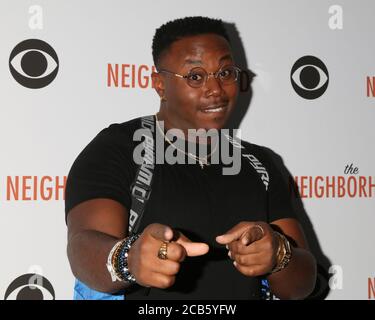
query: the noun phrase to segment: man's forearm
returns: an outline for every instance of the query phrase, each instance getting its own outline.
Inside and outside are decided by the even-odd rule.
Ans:
[[[281,299],[302,299],[308,296],[313,291],[316,280],[316,261],[312,254],[307,250],[299,248],[293,248],[292,254],[292,258],[286,268],[278,272],[272,274],[267,277],[269,281],[272,293]]]
[[[114,293],[129,286],[126,283],[117,281],[113,283],[106,266],[107,258],[112,247],[120,240],[107,234],[92,230],[86,230],[77,233],[69,238],[67,252],[71,267],[74,275],[86,284],[91,288],[103,292]]]

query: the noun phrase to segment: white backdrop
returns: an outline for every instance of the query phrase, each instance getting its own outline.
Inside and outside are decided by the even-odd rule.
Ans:
[[[135,117],[157,112],[159,100],[152,87],[140,88],[137,78],[132,89],[132,65],[138,73],[140,65],[152,66],[151,43],[155,29],[168,20],[191,15],[205,15],[234,23],[240,34],[248,68],[257,75],[252,84],[252,99],[241,125],[243,139],[269,147],[281,155],[287,167],[294,177],[342,177],[347,182],[359,181],[361,175],[367,197],[351,184],[353,196],[335,197],[305,197],[303,202],[308,218],[305,225],[312,247],[327,270],[331,266],[331,289],[326,299],[374,299],[375,283],[373,241],[375,184],[374,165],[375,73],[374,62],[373,21],[375,2],[371,0],[353,1],[262,0],[148,1],[88,1],[55,1],[2,0],[0,14],[0,32],[2,43],[0,47],[0,136],[1,141],[0,174],[0,249],[1,255],[0,298],[4,299],[6,290],[14,280],[24,274],[36,272],[47,278],[54,288],[56,299],[72,299],[73,279],[66,255],[66,227],[64,219],[63,189],[55,187],[55,183],[62,184],[76,156],[101,129],[115,122],[123,122]],[[58,72],[52,82],[42,88],[31,89],[20,83],[11,75],[9,62],[11,53],[17,44],[28,39],[40,39],[52,46],[58,57]],[[291,83],[291,69],[299,58],[310,55],[319,58],[328,69],[329,79],[327,90],[317,99],[306,99],[297,94]],[[131,75],[124,80],[131,87],[108,85],[108,64],[131,65],[124,70]],[[42,200],[40,186],[43,177],[49,177],[44,186],[51,187],[53,198]],[[352,164],[358,172],[344,172],[346,166]]]

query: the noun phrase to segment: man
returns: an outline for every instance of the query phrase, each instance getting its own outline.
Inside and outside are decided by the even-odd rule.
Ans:
[[[209,155],[204,157],[181,150],[164,133],[170,129],[178,129],[183,133],[180,137],[187,145],[197,143],[188,138],[188,129],[223,130],[235,106],[238,90],[239,69],[235,66],[229,40],[221,21],[202,17],[190,17],[169,22],[158,29],[153,40],[153,59],[158,72],[152,75],[155,88],[160,98],[160,108],[154,125],[165,138],[165,146],[173,147],[177,153],[183,153],[185,160],[189,157],[197,160],[195,164],[155,164],[151,192],[136,236],[128,237],[129,219],[132,203],[131,189],[138,167],[133,158],[134,151],[139,142],[134,141],[134,134],[141,126],[141,118],[120,124],[114,124],[100,132],[78,157],[69,174],[66,191],[66,214],[68,229],[68,255],[73,273],[80,282],[95,290],[106,293],[125,292],[125,298],[131,299],[259,299],[261,295],[261,280],[267,278],[273,293],[281,299],[300,299],[309,295],[314,287],[316,276],[315,259],[308,250],[302,229],[293,213],[288,190],[275,166],[262,147],[243,142],[249,158],[242,157],[239,174],[223,175],[223,163],[210,164],[209,156],[216,151],[216,146],[208,142]],[[163,129],[157,120],[165,122]]]

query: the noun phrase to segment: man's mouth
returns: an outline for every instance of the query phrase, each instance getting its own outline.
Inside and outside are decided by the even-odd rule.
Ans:
[[[221,104],[223,105],[215,105],[206,107],[201,109],[202,112],[205,113],[218,113],[222,112],[226,110],[227,106],[226,104]]]

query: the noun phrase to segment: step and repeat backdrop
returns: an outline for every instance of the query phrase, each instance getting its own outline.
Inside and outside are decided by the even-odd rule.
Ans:
[[[375,257],[374,253],[375,199],[375,63],[374,24],[375,4],[374,0],[350,1],[253,0],[129,1],[125,0],[99,1],[46,1],[1,1],[0,20],[0,142],[0,250],[1,254],[0,299],[72,299],[74,280],[66,254],[67,235],[64,214],[64,189],[68,172],[77,155],[99,131],[112,123],[120,123],[139,116],[153,114],[159,109],[159,98],[153,88],[150,75],[154,69],[151,53],[151,41],[156,28],[168,21],[180,17],[200,15],[223,19],[233,40],[233,48],[239,67],[244,69],[238,106],[238,123],[244,140],[269,147],[280,156],[299,190],[301,201],[294,201],[311,248],[319,263],[319,275],[316,289],[310,299],[375,299]]]

